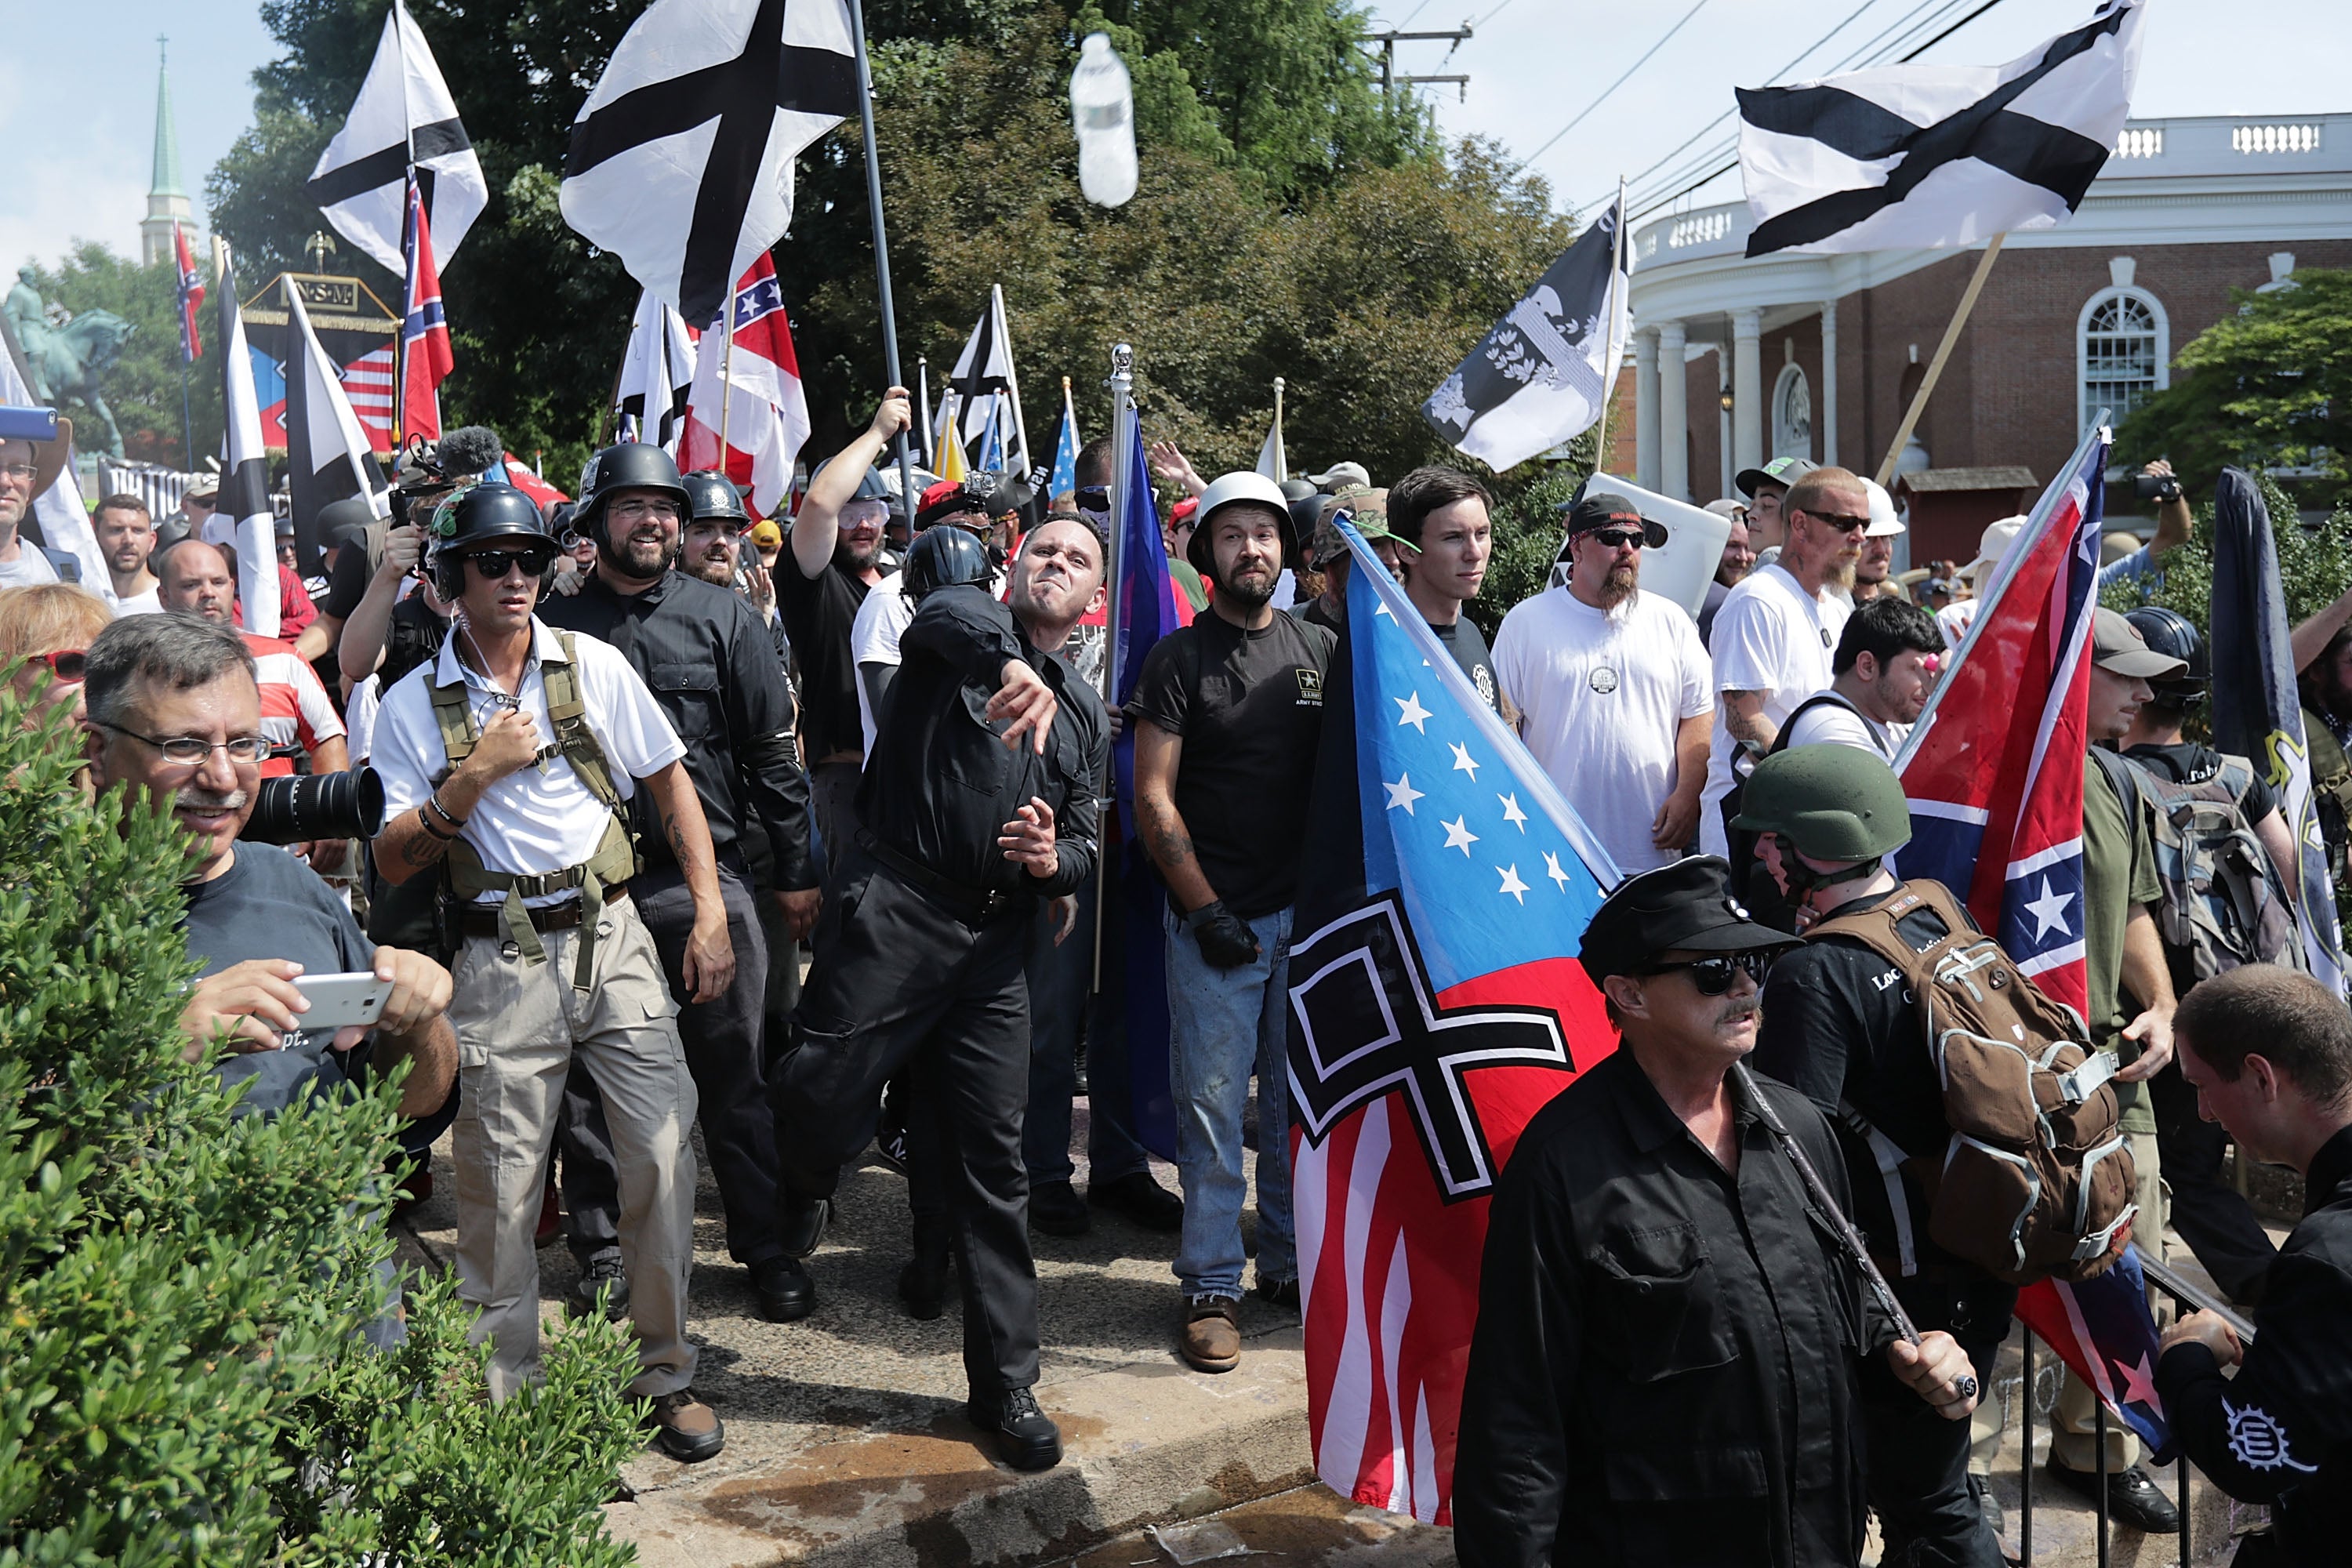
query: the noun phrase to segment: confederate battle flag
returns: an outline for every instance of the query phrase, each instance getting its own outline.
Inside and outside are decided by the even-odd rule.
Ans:
[[[1599,994],[1576,960],[1583,930],[1618,873],[1538,764],[1483,700],[1351,527],[1348,626],[1328,682],[1326,735],[1288,962],[1293,1183],[1314,1452],[1321,1479],[1351,1500],[1448,1524],[1464,1374],[1475,1316],[1491,1190],[1527,1121],[1571,1079],[1615,1047]]]

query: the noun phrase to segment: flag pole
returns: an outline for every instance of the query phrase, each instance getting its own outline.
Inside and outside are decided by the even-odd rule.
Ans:
[[[1894,436],[1877,472],[1875,481],[1883,487],[1889,484],[1903,449],[1922,415],[1958,336],[1979,295],[1992,264],[2003,247],[2005,231],[1991,237],[1952,315],[1919,386]]]
[[[878,297],[882,321],[887,374],[892,386],[901,385],[901,367],[896,331],[874,115],[870,65],[863,24],[862,0],[848,0],[857,79],[862,135],[875,247]],[[897,465],[901,480],[900,505],[908,531],[912,532],[916,500],[907,435],[902,430],[896,438]]]
[[[1274,431],[1277,467],[1281,471],[1275,477],[1277,483],[1289,479],[1286,447],[1283,428],[1285,378],[1278,375],[1273,378],[1273,389],[1275,396]]]
[[[1595,424],[1596,442],[1592,476],[1597,479],[1607,465],[1606,438],[1610,408],[1613,401],[1622,350],[1615,336],[1625,245],[1625,178],[1621,174],[1615,214],[1616,231],[1612,242],[1612,258],[1602,325],[1605,376],[1598,417]]]
[[[928,385],[928,356],[919,355],[918,363],[919,395],[921,422],[919,442],[926,468],[935,468],[933,414]]]
[[[1112,372],[1108,383],[1112,394],[1112,439],[1111,511],[1106,577],[1109,589],[1106,608],[1102,695],[1106,705],[1116,702],[1119,672],[1118,668],[1123,594],[1120,573],[1124,561],[1124,527],[1130,480],[1131,422],[1135,416],[1132,396],[1133,349],[1123,341],[1112,346]],[[1092,991],[1098,994],[1102,987],[1104,904],[1109,893],[1107,854],[1097,855]],[[1098,797],[1116,810],[1116,758],[1109,760]],[[1065,377],[1066,405],[1069,384]]]
[[[729,425],[732,398],[732,383],[731,367],[735,339],[736,286],[730,282],[725,300],[725,339],[722,361],[721,384],[721,415],[717,467],[721,475],[726,474],[729,440]]]
[[[1004,345],[1007,367],[1007,390],[1012,405],[1015,437],[1020,448],[1019,472],[1027,473],[1033,466],[1030,447],[1027,439],[1018,385],[1016,359],[1010,341],[1009,315],[1005,308],[1001,282],[992,285],[992,308],[995,310],[1001,338]]]

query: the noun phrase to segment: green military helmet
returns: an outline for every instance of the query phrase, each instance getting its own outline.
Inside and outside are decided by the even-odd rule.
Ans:
[[[1874,860],[1900,847],[1912,837],[1908,805],[1899,781],[1885,762],[1873,752],[1843,744],[1825,743],[1793,747],[1764,758],[1746,783],[1734,827],[1752,832],[1778,834],[1811,860],[1853,862]]]

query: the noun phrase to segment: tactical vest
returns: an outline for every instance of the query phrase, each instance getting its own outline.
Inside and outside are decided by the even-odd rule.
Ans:
[[[568,762],[582,783],[610,815],[599,846],[587,862],[546,874],[515,874],[488,869],[470,843],[460,837],[446,847],[443,873],[460,905],[471,904],[484,892],[503,893],[502,913],[510,938],[530,963],[544,962],[545,952],[523,900],[578,889],[584,901],[573,984],[583,991],[592,985],[596,930],[606,889],[623,885],[641,869],[634,837],[627,824],[627,808],[615,789],[605,754],[586,721],[576,675],[575,644],[570,631],[557,631],[561,660],[541,662],[541,675],[553,741],[541,748],[535,763],[542,771],[558,756]],[[434,713],[452,773],[471,752],[478,739],[462,674],[456,682],[428,684]]]

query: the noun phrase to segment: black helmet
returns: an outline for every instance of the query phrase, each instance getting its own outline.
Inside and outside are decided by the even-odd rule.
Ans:
[[[986,584],[993,574],[995,568],[991,551],[973,534],[961,528],[930,528],[919,534],[908,553],[902,570],[905,579],[904,591],[918,602],[938,588],[960,584]]]
[[[594,454],[583,471],[578,509],[573,521],[574,530],[593,536],[602,551],[612,551],[603,525],[605,504],[614,493],[625,489],[646,489],[667,492],[676,500],[683,520],[688,513],[691,500],[674,460],[658,446],[632,442],[614,445]]]
[[[895,492],[890,489],[878,468],[869,467],[860,481],[852,500],[879,500],[887,501],[896,500]]]
[[[2151,680],[2151,687],[2159,700],[2169,700],[2173,705],[2184,706],[2206,695],[2210,681],[2210,666],[2204,640],[2191,621],[2168,607],[2147,605],[2127,612],[2125,618],[2140,632],[2149,647],[2155,652],[2182,660],[2189,668],[2179,675]]]
[[[740,493],[726,475],[715,470],[698,470],[684,477],[681,482],[688,499],[686,513],[688,521],[727,520],[740,528],[750,526],[751,520],[743,505]]]
[[[428,530],[430,568],[436,589],[445,600],[456,600],[463,587],[463,557],[498,542],[522,537],[546,545],[552,564],[555,542],[547,533],[537,504],[520,490],[506,483],[484,482],[465,488],[436,509]]]

